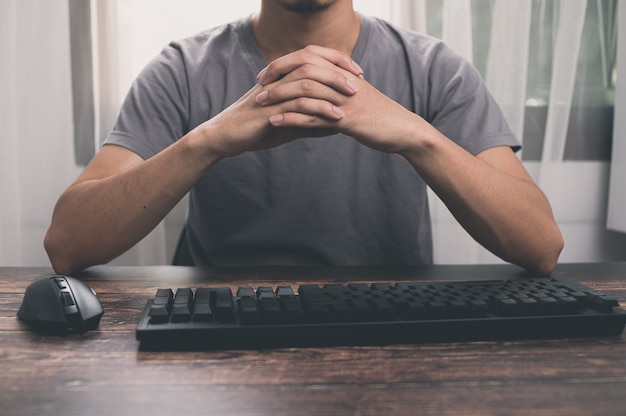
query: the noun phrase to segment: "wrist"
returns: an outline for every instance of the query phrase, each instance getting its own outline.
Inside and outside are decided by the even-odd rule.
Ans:
[[[419,116],[415,115],[415,123],[405,123],[402,130],[399,135],[401,145],[397,153],[410,161],[421,157],[425,157],[435,149],[438,143],[441,143],[442,134],[429,123]]]
[[[205,170],[209,168],[220,160],[228,156],[218,142],[212,128],[205,123],[188,132],[179,142],[184,148],[184,152],[189,156],[188,160],[194,160]]]

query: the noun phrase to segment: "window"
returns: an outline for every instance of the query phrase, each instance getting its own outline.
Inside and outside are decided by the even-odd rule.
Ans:
[[[578,67],[570,114],[568,132],[563,156],[563,160],[610,160],[611,153],[614,99],[616,79],[617,25],[617,0],[588,0],[586,6],[583,32],[581,38],[578,62],[571,62]],[[553,61],[560,15],[560,0],[532,0],[528,62],[527,91],[523,135],[523,160],[540,161],[542,156],[553,73]],[[471,0],[473,38],[473,63],[482,75],[486,76],[496,0]],[[428,1],[429,33],[441,37],[444,2]]]

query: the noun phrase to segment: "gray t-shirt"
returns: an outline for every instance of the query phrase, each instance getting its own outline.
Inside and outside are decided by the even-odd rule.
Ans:
[[[326,265],[423,264],[432,262],[432,236],[425,183],[405,159],[398,155],[375,151],[342,134],[329,137],[302,139],[271,149],[246,153],[222,160],[202,176],[190,193],[186,235],[195,265]],[[152,157],[195,127],[219,113],[256,84],[256,74],[267,65],[255,40],[249,17],[168,45],[143,71],[135,81],[123,105],[117,122],[106,142],[126,147],[146,159]],[[361,32],[352,58],[363,67],[366,80],[386,95],[427,120],[448,137],[473,154],[497,145],[520,146],[474,68],[438,40],[395,27],[379,19],[362,16]]]

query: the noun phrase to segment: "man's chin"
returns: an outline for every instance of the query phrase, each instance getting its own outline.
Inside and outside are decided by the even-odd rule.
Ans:
[[[296,13],[313,13],[322,11],[326,10],[334,4],[336,0],[278,0],[278,2],[285,10]]]

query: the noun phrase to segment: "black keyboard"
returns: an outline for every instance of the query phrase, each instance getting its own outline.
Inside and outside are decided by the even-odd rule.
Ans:
[[[620,308],[617,299],[571,280],[557,278],[517,279],[502,280],[375,283],[327,284],[322,286],[303,284],[295,292],[291,286],[240,287],[233,293],[229,287],[214,287],[167,289],[159,289],[153,299],[148,300],[136,330],[136,337],[145,349],[189,348],[193,349],[349,345],[373,345],[402,343],[595,336],[619,335],[626,324],[626,311]]]

